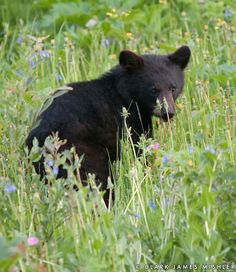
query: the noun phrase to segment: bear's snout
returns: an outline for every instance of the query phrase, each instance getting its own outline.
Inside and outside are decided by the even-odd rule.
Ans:
[[[166,122],[168,122],[168,120],[170,120],[174,117],[174,113],[168,113],[170,112],[162,114],[161,115],[161,119]]]
[[[175,110],[170,111],[170,110],[167,111],[163,106],[160,111],[159,109],[158,111],[158,108],[155,108],[153,112],[153,113],[156,117],[161,118],[164,122],[168,122],[168,120],[170,120],[174,117],[175,113]]]
[[[165,93],[160,95],[156,102],[156,106],[153,112],[154,115],[160,118],[164,121],[166,122],[174,117],[175,113],[175,103],[172,94],[168,92]]]
[[[171,119],[172,119],[175,113],[175,104],[172,96],[171,94],[169,95],[165,97],[164,97],[161,110],[161,118],[164,119],[162,120],[166,122]]]

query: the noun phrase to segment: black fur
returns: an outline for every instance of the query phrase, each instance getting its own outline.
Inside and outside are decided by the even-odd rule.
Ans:
[[[73,89],[61,95],[54,94],[54,98],[52,102],[37,118],[39,125],[31,130],[26,140],[26,144],[31,150],[34,137],[38,138],[40,147],[44,145],[45,138],[53,132],[58,132],[61,139],[67,139],[67,143],[63,148],[69,148],[74,145],[79,156],[85,155],[80,171],[81,178],[86,179],[87,173],[95,173],[97,180],[102,183],[102,189],[106,190],[109,172],[108,163],[109,165],[108,152],[112,162],[117,158],[117,143],[121,137],[123,124],[122,107],[128,108],[129,116],[127,120],[128,126],[132,127],[132,139],[135,144],[139,141],[139,136],[143,133],[149,137],[152,136],[152,123],[151,118],[153,114],[161,118],[165,121],[173,117],[175,109],[174,104],[175,101],[183,89],[184,81],[183,69],[186,67],[190,57],[190,51],[188,47],[183,46],[171,55],[162,56],[154,55],[145,55],[139,56],[132,52],[128,51],[121,51],[119,59],[121,63],[99,78],[91,81],[67,84]],[[36,171],[43,177],[44,173],[43,159],[35,165]],[[157,109],[157,98],[160,104],[160,109]]]

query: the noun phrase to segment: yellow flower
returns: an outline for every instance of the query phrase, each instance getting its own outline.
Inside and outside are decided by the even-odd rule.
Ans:
[[[112,60],[115,60],[117,58],[116,54],[112,54],[108,57]]]
[[[34,193],[33,197],[35,202],[40,202],[41,198],[40,200],[40,194],[41,193],[37,192],[35,193]]]
[[[193,166],[193,162],[190,158],[190,160],[188,160],[188,164],[191,168]]]
[[[113,17],[113,13],[107,12],[106,15],[110,17]]]
[[[226,23],[224,20],[218,19],[216,25],[219,27],[221,27],[225,25]]]
[[[176,105],[178,107],[176,108],[183,109],[184,107],[184,105],[180,103]]]
[[[197,37],[196,39],[196,43],[199,44],[201,40],[201,39]]]
[[[122,12],[121,15],[125,17],[127,17],[129,14],[129,12]]]
[[[106,15],[112,18],[117,18],[118,16],[115,12],[117,11],[114,9],[112,9],[111,12],[107,12]]]

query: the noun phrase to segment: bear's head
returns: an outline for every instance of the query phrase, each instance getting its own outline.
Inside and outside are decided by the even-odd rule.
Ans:
[[[155,55],[153,54],[139,55],[127,50],[121,51],[119,58],[119,62],[122,70],[118,86],[118,89],[124,98],[130,103],[135,100],[139,108],[147,112],[151,115],[155,115],[165,121],[167,121],[173,117],[175,113],[175,101],[182,91],[184,83],[184,70],[189,61],[191,53],[189,47],[183,46],[170,55]]]

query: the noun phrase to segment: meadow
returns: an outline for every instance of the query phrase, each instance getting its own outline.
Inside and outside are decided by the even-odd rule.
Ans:
[[[0,217],[0,271],[21,272],[120,271],[236,271],[236,265],[236,66],[236,10],[234,0],[216,1],[163,0],[155,1],[134,0],[62,1],[45,0],[31,1],[1,0],[0,25]],[[47,168],[47,174],[52,186],[43,185],[32,166],[32,162],[40,158],[40,150],[36,143],[30,155],[24,144],[25,139],[42,104],[56,88],[70,82],[93,79],[105,72],[117,63],[120,50],[125,48],[140,53],[166,54],[185,44],[191,48],[192,56],[186,72],[184,92],[177,102],[177,113],[172,123],[162,123],[153,117],[154,136],[151,140],[141,137],[139,145],[143,152],[139,157],[135,155],[128,128],[122,143],[122,158],[111,166],[115,184],[108,184],[115,189],[115,203],[106,209],[102,197],[102,192],[95,186],[93,174],[87,178],[94,190],[80,186],[79,192],[69,188],[78,181],[72,171],[82,163],[79,158],[66,166],[69,172],[68,179],[55,180],[55,169]],[[73,149],[62,156],[55,151],[56,165],[72,158]],[[48,146],[58,146],[58,139],[48,141]]]

